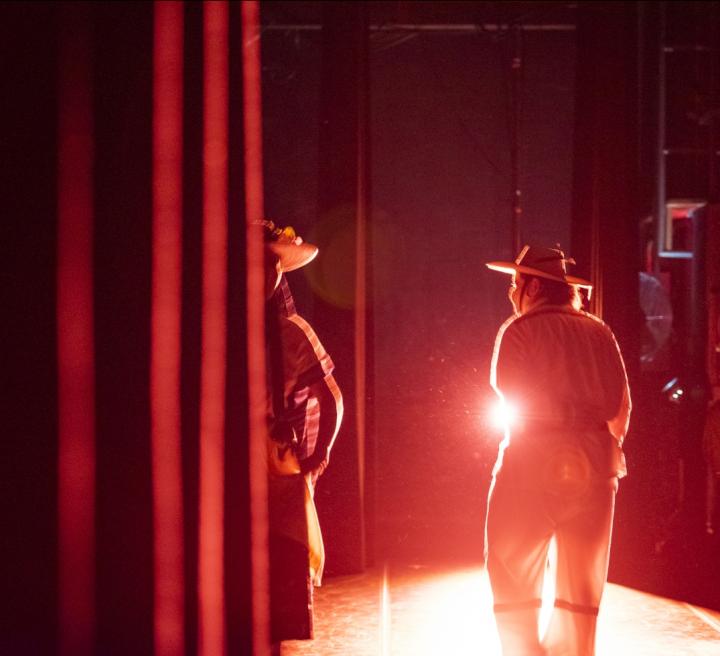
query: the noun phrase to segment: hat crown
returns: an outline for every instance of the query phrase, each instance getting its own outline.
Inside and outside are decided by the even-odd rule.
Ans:
[[[298,244],[302,243],[302,238],[298,236],[292,226],[279,227],[272,220],[263,220],[259,222],[264,228],[263,233],[265,241],[269,241],[288,244]]]
[[[267,220],[257,222],[263,227],[264,242],[266,251],[274,254],[279,260],[280,266],[283,272],[290,272],[304,266],[313,260],[318,252],[317,246],[305,242],[295,231],[291,226],[279,227],[272,221]]]
[[[558,248],[552,248],[526,245],[521,251],[515,261],[516,264],[531,268],[557,278],[565,279],[567,273],[566,262],[574,263],[573,258],[566,258],[562,250]]]
[[[557,244],[556,248],[526,245],[513,262],[503,261],[486,262],[488,268],[508,274],[521,274],[540,277],[568,284],[591,289],[593,284],[589,281],[567,274],[566,264],[575,264],[575,260],[566,256]]]

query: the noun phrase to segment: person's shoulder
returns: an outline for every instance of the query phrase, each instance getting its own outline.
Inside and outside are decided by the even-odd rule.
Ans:
[[[579,310],[578,313],[580,315],[584,318],[589,320],[599,325],[607,327],[607,324],[599,317],[587,311],[583,310]]]
[[[585,335],[592,339],[597,346],[604,345],[613,349],[619,348],[617,344],[617,339],[613,331],[609,325],[599,317],[587,311],[579,311],[584,324],[582,328]]]
[[[498,330],[498,337],[504,334],[513,326],[514,326],[521,317],[518,315],[513,314],[506,319],[501,325]]]
[[[513,324],[515,328],[523,328],[537,322],[550,321],[559,316],[578,314],[573,308],[556,305],[543,305],[519,316],[512,317],[514,318]]]
[[[511,315],[500,326],[496,335],[495,342],[497,348],[501,342],[505,347],[509,344],[521,342],[525,341],[526,337],[524,334],[523,323],[519,320],[523,319],[521,315]]]
[[[589,312],[585,311],[579,311],[579,314],[585,319],[592,325],[600,331],[613,335],[611,327],[599,317]]]
[[[518,324],[539,321],[551,321],[554,319],[573,319],[582,321],[584,320],[599,327],[609,328],[602,319],[584,310],[574,308],[570,306],[560,305],[544,305],[540,307],[516,318]]]
[[[291,339],[301,339],[304,337],[311,340],[317,339],[316,333],[310,324],[303,317],[298,314],[292,314],[288,316],[281,317],[280,324],[281,329],[284,335]]]

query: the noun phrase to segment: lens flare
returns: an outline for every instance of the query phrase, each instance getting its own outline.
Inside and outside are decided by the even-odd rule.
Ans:
[[[493,405],[490,411],[490,420],[493,426],[499,429],[507,430],[517,424],[519,415],[516,405],[501,398]]]

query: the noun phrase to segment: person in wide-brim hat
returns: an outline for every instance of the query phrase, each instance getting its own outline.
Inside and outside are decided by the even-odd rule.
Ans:
[[[318,246],[305,242],[290,226],[280,227],[266,219],[262,224],[264,244],[265,290],[265,338],[267,373],[267,463],[269,595],[271,654],[280,654],[283,640],[311,640],[313,633],[313,586],[321,584],[325,555],[322,533],[314,502],[314,490],[320,476],[329,464],[331,451],[342,421],[343,411],[342,394],[333,375],[335,365],[311,325],[297,312],[288,281],[284,274],[304,267],[318,255]]]
[[[572,654],[594,656],[597,618],[607,577],[615,498],[619,479],[627,473],[622,446],[630,422],[631,396],[622,354],[610,327],[597,317],[583,310],[578,288],[592,289],[590,281],[567,274],[566,265],[575,263],[558,248],[525,246],[514,262],[497,261],[486,263],[489,268],[511,276],[507,297],[515,312],[500,326],[495,340],[489,378],[504,414],[504,437],[499,447],[488,497],[485,527],[485,565],[490,584],[497,630],[504,654]],[[538,615],[543,581],[552,576],[555,597],[554,608],[543,636],[539,637]],[[555,571],[547,572],[548,548],[553,537],[557,546]]]
[[[567,274],[566,264],[576,264],[572,258],[567,258],[559,248],[551,248],[525,245],[514,262],[500,261],[494,261],[486,263],[487,268],[509,274],[518,273],[535,276],[588,289],[592,289],[592,283],[587,280]]]

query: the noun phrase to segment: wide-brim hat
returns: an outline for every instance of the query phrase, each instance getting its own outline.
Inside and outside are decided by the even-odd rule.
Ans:
[[[520,273],[535,276],[584,288],[591,289],[593,284],[589,281],[567,274],[566,264],[575,264],[575,260],[566,257],[562,250],[558,248],[553,248],[525,245],[514,262],[496,261],[486,263],[487,268],[509,274]]]
[[[271,221],[263,221],[265,247],[279,258],[280,265],[282,272],[289,272],[300,268],[311,262],[317,255],[319,251],[317,246],[303,241],[301,237],[297,235],[291,226],[280,228]]]

